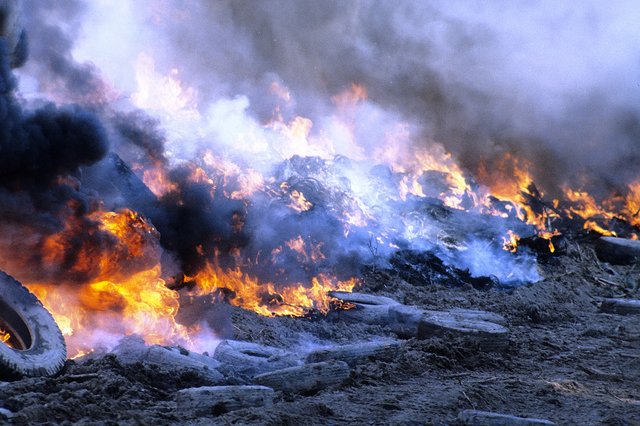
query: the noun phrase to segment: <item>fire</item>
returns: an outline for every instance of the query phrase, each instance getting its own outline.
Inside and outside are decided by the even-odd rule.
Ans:
[[[350,88],[332,97],[332,100],[341,112],[347,111],[352,111],[355,106],[364,100],[368,99],[368,92],[367,88],[363,85],[353,83],[355,84],[351,84]]]
[[[627,220],[633,225],[640,228],[640,180],[639,180],[632,183],[628,185],[629,192],[625,200],[625,207],[624,205],[623,213]]]
[[[144,218],[129,209],[116,212],[94,212],[89,216],[97,222],[99,228],[115,239],[116,247],[96,257],[98,253],[88,248],[79,252],[79,270],[85,270],[87,262],[95,265],[91,270],[96,276],[82,285],[29,282],[27,286],[51,312],[66,338],[71,359],[97,350],[100,344],[105,345],[105,340],[115,344],[118,336],[140,333],[148,344],[179,344],[188,348],[195,348],[200,329],[184,327],[175,320],[180,307],[178,293],[168,288],[163,278],[157,250],[159,234]],[[289,283],[285,284],[263,283],[238,268],[224,270],[215,263],[209,263],[197,275],[186,279],[196,281],[195,294],[202,295],[215,293],[224,289],[232,295],[227,299],[231,304],[253,310],[262,315],[278,315],[301,316],[312,310],[327,313],[332,299],[327,294],[330,290],[351,291],[358,282],[354,279],[339,281],[320,273],[307,283]],[[323,258],[322,243],[310,244],[300,237],[286,242],[286,246],[298,255],[301,261],[313,262]],[[47,250],[52,250],[49,261],[61,261],[68,238],[67,230],[50,238],[46,245]]]
[[[176,323],[175,319],[179,306],[177,293],[167,288],[165,282],[160,277],[160,270],[159,266],[150,270],[140,272],[122,280],[102,280],[83,285],[81,289],[36,283],[28,286],[50,311],[59,325],[67,341],[71,358],[81,353],[89,353],[96,349],[97,337],[113,336],[114,341],[119,336],[134,334],[143,335],[147,343],[168,344],[180,344],[187,347],[193,347],[188,328]]]
[[[555,221],[562,218],[582,220],[582,229],[595,232],[604,236],[618,236],[617,232],[611,228],[613,221],[617,219],[625,221],[634,227],[640,226],[640,180],[629,184],[627,195],[613,195],[598,202],[595,197],[585,190],[563,187],[563,201],[555,199],[550,204],[543,201],[544,194],[538,191],[529,172],[530,164],[523,162],[511,155],[506,155],[502,160],[498,161],[490,173],[486,167],[481,168],[478,179],[489,185],[491,195],[499,199],[511,202],[518,218],[528,224],[535,226],[537,237],[549,240],[549,248],[552,253],[556,250],[550,238],[561,233],[552,226]],[[505,249],[512,252],[517,245],[517,237],[515,241],[510,230],[509,236],[505,241]],[[627,233],[626,238],[638,239],[638,233]],[[537,204],[537,209],[533,207]]]
[[[98,228],[114,238],[112,251],[97,251],[89,246],[79,252],[78,270],[87,270],[86,262],[92,264],[94,277],[82,285],[39,282],[24,283],[43,303],[53,315],[66,338],[71,357],[94,350],[97,336],[119,336],[133,334],[143,335],[148,343],[172,343],[192,346],[188,330],[174,320],[179,308],[178,293],[169,289],[162,278],[159,260],[157,231],[138,214],[128,209],[118,212],[95,212],[89,216],[99,223]],[[46,250],[52,250],[49,261],[61,261],[60,256],[65,252],[66,236],[63,232],[50,238],[45,245]]]
[[[520,238],[517,234],[510,230],[507,233],[508,237],[503,237],[503,248],[505,251],[509,251],[514,253],[517,252],[518,243]]]
[[[604,219],[611,219],[615,217],[614,213],[607,211],[600,207],[593,197],[588,192],[584,191],[573,190],[565,188],[564,194],[566,198],[572,205],[566,210],[570,218],[576,216],[586,219],[597,217],[600,217]]]
[[[564,193],[566,198],[571,204],[566,210],[567,216],[571,218],[578,217],[585,220],[583,228],[588,231],[594,231],[602,235],[609,236],[617,236],[616,232],[608,228],[612,221],[618,219],[626,221],[632,226],[637,228],[640,227],[640,181],[635,181],[628,185],[626,196],[620,194],[609,197],[599,202],[590,194],[584,190],[573,190],[565,188]],[[637,232],[628,236],[631,238],[637,238]]]
[[[229,158],[225,149],[213,150],[207,138],[226,138],[229,150],[235,144],[248,154],[286,160],[296,156],[316,156],[329,163],[342,154],[362,166],[382,165],[397,176],[390,184],[389,198],[397,202],[433,196],[451,209],[468,210],[518,219],[534,228],[537,236],[548,241],[550,253],[556,250],[551,239],[560,233],[553,225],[561,216],[583,219],[584,228],[605,235],[617,235],[607,228],[609,221],[622,216],[633,226],[640,227],[640,180],[629,185],[627,196],[613,197],[600,203],[586,191],[564,188],[564,200],[544,200],[544,193],[536,188],[532,164],[510,153],[482,164],[473,177],[468,175],[452,154],[438,142],[417,136],[410,123],[400,120],[385,127],[377,143],[369,145],[358,136],[359,117],[376,107],[364,85],[355,84],[331,98],[336,112],[318,122],[277,108],[267,124],[243,119],[221,129],[206,120],[225,117],[230,106],[248,107],[237,99],[207,109],[198,104],[198,92],[181,82],[177,67],[163,74],[150,54],[139,54],[134,68],[138,88],[130,98],[137,107],[156,113],[172,131],[178,152],[185,130],[207,141],[198,148],[197,158],[187,162],[180,158],[173,158],[187,169],[188,180],[204,187],[214,201],[240,200],[230,219],[233,232],[240,233],[244,228],[243,208],[251,205],[253,195],[273,197],[303,218],[309,216],[319,198],[288,178],[269,178],[243,162],[241,156]],[[166,286],[162,271],[160,237],[153,225],[135,211],[124,210],[116,212],[95,211],[87,216],[98,227],[88,234],[91,241],[78,244],[68,272],[75,277],[87,277],[82,283],[53,283],[44,279],[25,282],[53,314],[66,337],[72,357],[90,352],[106,337],[140,333],[148,343],[179,344],[189,348],[195,347],[199,329],[190,329],[176,322],[180,295]],[[302,265],[308,279],[262,280],[251,268],[253,259],[243,257],[242,249],[234,246],[225,253],[236,261],[232,266],[219,260],[219,253],[207,253],[206,243],[193,248],[203,265],[184,280],[193,283],[191,295],[212,295],[262,315],[303,316],[311,311],[328,312],[332,302],[328,291],[351,291],[359,282],[354,278],[340,279],[312,267],[325,259],[323,241],[310,241],[301,236],[281,241],[256,256],[269,257],[275,269],[287,269],[277,262],[286,256]],[[327,206],[327,210],[338,217],[346,237],[353,227],[365,228],[381,209],[377,199],[367,198],[378,189],[370,187],[366,173],[350,178],[339,207]],[[84,223],[70,214],[63,230],[44,239],[42,245],[47,263],[57,265],[69,264],[66,254]],[[168,149],[168,161],[137,170],[150,190],[162,200],[182,190],[169,173],[174,152]],[[283,84],[273,82],[267,90],[288,107],[296,105],[292,94]],[[516,253],[521,236],[509,230],[503,244],[504,249]],[[396,247],[373,232],[371,240]],[[328,183],[341,183],[342,176],[328,176]],[[0,330],[0,340],[8,342],[8,334]],[[492,204],[495,198],[505,204],[499,209]]]
[[[252,310],[261,315],[270,316],[274,315],[283,316],[303,316],[312,309],[325,313],[329,310],[332,298],[327,293],[332,290],[343,291],[351,291],[357,284],[357,280],[337,281],[323,274],[313,277],[308,284],[303,283],[279,285],[272,283],[261,283],[257,279],[242,272],[239,268],[224,270],[214,262],[210,262],[204,269],[190,279],[198,283],[196,291],[198,295],[213,294],[222,289],[230,292],[232,296],[227,300],[233,305]]]
[[[560,233],[553,225],[554,221],[560,218],[558,206],[560,201],[556,200],[547,203],[544,199],[544,193],[538,190],[530,172],[531,164],[516,157],[512,154],[508,153],[499,159],[495,159],[491,164],[481,163],[477,176],[478,181],[489,188],[489,193],[478,196],[475,200],[480,200],[483,206],[482,211],[504,217],[509,217],[512,213],[521,221],[535,228],[535,235],[547,241],[550,254],[555,252],[555,247],[551,239]],[[503,237],[504,242],[503,247],[506,251],[517,252],[520,237],[509,229],[507,238]],[[505,210],[496,210],[492,204],[491,197],[507,203]]]
[[[596,222],[592,220],[586,220],[584,223],[583,229],[587,231],[594,231],[604,236],[617,236],[617,232],[606,229],[601,226]]]
[[[513,207],[513,211],[517,218],[526,223],[534,226],[538,231],[553,232],[551,224],[558,216],[554,208],[557,204],[556,200],[547,204],[538,203],[534,208],[533,203],[543,200],[545,194],[536,188],[530,171],[532,167],[530,163],[516,157],[509,153],[499,159],[495,159],[492,165],[481,163],[477,176],[478,181],[489,188],[489,195],[503,201],[510,202]],[[500,214],[500,212],[495,212],[490,204],[489,198],[485,195],[482,202],[491,214]]]
[[[417,147],[409,123],[399,123],[389,129],[383,146],[368,152],[356,143],[355,130],[359,108],[369,99],[367,88],[359,84],[355,84],[331,98],[337,111],[333,121],[343,152],[350,152],[351,158],[381,161],[390,165],[392,171],[405,174],[398,184],[398,198],[405,201],[409,195],[418,197],[437,196],[446,206],[457,209],[477,209],[483,212],[508,217],[512,215],[536,228],[538,237],[549,239],[550,250],[554,249],[549,237],[559,232],[552,225],[562,215],[583,217],[585,229],[594,230],[604,235],[616,235],[590,218],[597,214],[602,218],[611,219],[614,215],[596,207],[593,199],[583,193],[566,189],[565,196],[571,205],[564,210],[560,209],[558,200],[542,203],[531,202],[543,199],[544,194],[536,188],[531,172],[532,164],[510,153],[493,160],[491,164],[483,163],[475,176],[481,187],[474,186],[454,157],[432,140]],[[297,115],[287,122],[277,108],[274,114],[275,118],[264,126],[266,134],[253,134],[257,146],[272,146],[284,159],[295,155],[320,157],[328,160],[341,151],[335,141],[322,132],[314,133],[314,122],[308,118]],[[214,173],[220,173],[225,188],[233,178],[235,188],[224,193],[228,197],[240,200],[266,188],[268,184],[260,173],[240,166],[218,156],[207,150],[202,158],[208,172],[194,175],[194,180],[203,181]],[[158,79],[152,59],[142,55],[138,62],[139,76],[144,83],[141,87],[154,86],[163,80],[168,87],[173,87],[171,96],[165,96],[182,110],[195,102],[195,95],[177,80],[177,73]],[[630,195],[625,199],[624,216],[634,225],[640,224],[640,182],[630,186]],[[314,207],[305,194],[297,189],[290,189],[285,181],[280,187],[290,199],[288,206],[299,213],[308,211]],[[441,173],[447,186],[434,194],[428,193],[421,179],[424,173]],[[361,209],[343,212],[345,223],[361,226],[366,225],[369,216],[367,205],[361,205]],[[271,94],[288,104],[294,100],[291,92],[280,83],[274,82],[268,87]],[[163,176],[145,179],[158,195],[170,191],[170,184],[163,182]],[[491,197],[510,203],[497,211],[491,204]],[[175,115],[175,109],[162,106],[169,115]]]
[[[307,200],[302,192],[295,189],[290,190],[289,186],[285,181],[279,186],[283,191],[288,192],[290,200],[288,207],[300,213],[308,211],[313,208],[313,203]]]
[[[144,218],[137,213],[129,209],[125,209],[119,212],[97,212],[89,216],[91,218],[99,222],[99,227],[104,230],[112,234],[121,241],[125,241],[130,255],[134,257],[141,257],[145,255],[145,250],[151,238],[159,239],[159,235],[153,226],[148,223]]]
[[[298,236],[298,237],[285,242],[286,246],[297,254],[299,261],[307,263],[312,262],[316,262],[320,260],[326,258],[322,252],[322,242],[316,245],[312,245],[310,250],[307,249],[308,245],[302,237],[303,236]]]
[[[300,116],[296,116],[287,123],[283,121],[281,116],[267,124],[265,128],[274,132],[281,137],[274,141],[274,148],[282,158],[289,158],[295,155],[310,156],[318,156],[324,158],[329,158],[334,155],[335,151],[331,140],[313,135],[312,130],[314,124],[312,120],[308,118]]]
[[[159,166],[157,167],[144,170],[142,179],[145,184],[157,197],[161,197],[166,194],[176,190],[177,186],[169,178],[164,168]]]
[[[11,338],[11,337],[10,333],[1,328],[0,329],[0,342],[7,344]]]
[[[226,197],[237,200],[242,200],[265,188],[265,181],[263,176],[256,170],[249,168],[243,168],[231,161],[216,155],[211,150],[206,150],[202,160],[204,169],[199,170],[202,174],[200,181],[206,181],[212,185],[214,180],[209,177],[217,175],[223,177],[224,194]],[[192,181],[198,181],[195,172]],[[233,189],[229,189],[232,185]]]
[[[277,82],[272,82],[270,86],[270,92],[276,96],[280,99],[287,103],[291,102],[291,94],[289,90],[288,89]]]
[[[553,231],[539,231],[538,234],[539,237],[548,241],[549,252],[553,254],[556,250],[555,246],[554,246],[552,238],[561,234],[560,233],[559,231],[554,229]]]

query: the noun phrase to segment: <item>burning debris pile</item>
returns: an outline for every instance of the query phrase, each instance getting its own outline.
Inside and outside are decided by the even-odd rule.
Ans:
[[[368,87],[357,83],[329,97],[330,111],[314,121],[297,113],[295,94],[277,79],[264,86],[273,108],[264,120],[249,115],[247,98],[200,103],[198,89],[181,82],[177,68],[163,76],[151,51],[138,55],[135,65],[136,90],[124,104],[94,68],[76,63],[62,43],[69,35],[44,18],[44,5],[25,18],[35,35],[33,60],[20,75],[40,83],[38,100],[19,102],[14,92],[15,80],[4,61],[4,101],[7,111],[2,178],[4,218],[1,267],[27,284],[54,314],[70,343],[72,356],[88,352],[101,344],[111,348],[120,336],[139,332],[151,343],[175,343],[198,349],[199,332],[208,335],[204,323],[185,326],[174,321],[182,297],[207,297],[266,314],[302,316],[330,310],[329,290],[350,291],[357,286],[364,267],[418,269],[428,282],[431,269],[452,281],[480,286],[514,286],[541,280],[535,257],[565,252],[567,239],[590,235],[609,235],[637,239],[640,227],[640,182],[636,176],[603,198],[566,182],[549,197],[537,188],[535,176],[542,169],[514,149],[470,163],[462,152],[460,161],[407,117],[385,110],[381,99],[370,98]],[[77,84],[79,75],[95,96],[79,98],[71,86],[67,94],[44,83],[53,73],[63,86]],[[27,113],[44,96],[83,103],[85,108],[44,106]],[[43,33],[60,42],[60,51],[52,52],[42,45]],[[45,60],[52,57],[65,66],[55,68]],[[49,13],[73,13],[50,7]]]
[[[510,62],[500,68],[504,81],[496,81],[482,70],[496,67],[489,51],[510,52],[510,32],[488,20],[492,6],[471,17],[466,10],[404,4],[386,11],[390,20],[366,2],[343,5],[287,4],[289,20],[262,5],[164,2],[122,2],[122,7],[73,1],[63,5],[27,0],[23,33],[16,17],[0,51],[0,120],[0,268],[25,284],[53,315],[67,341],[73,380],[92,380],[93,364],[115,371],[142,363],[146,369],[177,369],[182,376],[170,382],[182,409],[213,411],[202,403],[220,390],[189,391],[199,385],[247,385],[248,404],[269,405],[275,389],[287,394],[306,394],[348,383],[366,359],[385,360],[411,356],[422,343],[399,343],[393,339],[450,339],[481,351],[509,352],[511,338],[505,316],[474,309],[430,308],[429,291],[486,291],[488,298],[511,295],[554,280],[562,264],[576,268],[577,260],[633,264],[640,231],[639,123],[637,107],[622,97],[595,95],[602,110],[597,126],[591,123],[593,99],[583,99],[561,87],[548,87]],[[255,325],[315,321],[325,325],[292,325],[339,336],[322,343],[351,339],[354,347],[309,349],[289,338],[288,349],[235,323],[237,337],[255,343],[227,340],[231,313]],[[562,107],[524,91],[508,96],[521,81],[544,86]],[[203,50],[202,38],[234,44],[227,52]],[[104,45],[104,32],[123,41],[120,53]],[[362,336],[341,334],[332,326],[347,322]],[[31,37],[31,59],[24,64],[27,32]],[[0,327],[0,345],[11,341],[11,333]],[[314,55],[344,65],[337,68],[315,61]],[[633,273],[621,266],[610,271],[618,278]],[[310,33],[327,36],[328,52]],[[299,32],[302,15],[313,31]],[[329,42],[329,33],[351,34]],[[477,73],[478,80],[468,78],[465,66]],[[140,37],[129,37],[131,28],[141,29]],[[537,47],[523,42],[524,55]],[[227,407],[230,389],[220,395]],[[618,141],[611,153],[606,148],[611,140]],[[596,247],[601,260],[588,256]],[[545,38],[549,28],[534,32]],[[527,309],[533,319],[544,315]],[[385,297],[356,293],[365,290]],[[121,67],[132,67],[124,77]]]

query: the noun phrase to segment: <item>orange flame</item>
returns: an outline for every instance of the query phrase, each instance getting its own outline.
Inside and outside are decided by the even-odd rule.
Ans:
[[[625,203],[625,207],[623,210],[623,214],[630,223],[636,227],[640,227],[640,180],[639,180],[632,183],[628,186],[629,192],[626,198]]]
[[[607,228],[612,220],[617,219],[621,219],[626,221],[631,225],[637,228],[640,227],[640,180],[628,184],[626,196],[620,195],[612,196],[598,203],[595,198],[586,191],[582,190],[572,190],[566,187],[564,191],[566,199],[572,203],[566,211],[568,217],[579,217],[585,220],[583,229],[597,232],[602,235],[609,236],[617,236],[616,232]],[[628,237],[632,238],[637,238],[637,234],[633,233]]]
[[[173,343],[192,347],[188,329],[174,321],[179,307],[177,293],[167,288],[161,277],[159,259],[157,231],[139,215],[129,210],[117,212],[95,212],[89,216],[99,223],[99,228],[113,237],[116,245],[115,251],[96,252],[89,247],[79,252],[80,259],[75,267],[79,270],[87,269],[90,263],[96,276],[87,283],[80,285],[37,282],[26,283],[27,287],[37,296],[53,315],[67,340],[70,357],[94,350],[96,329],[103,335],[120,336],[134,333],[143,335],[148,343]],[[50,261],[59,261],[65,251],[63,235],[57,234],[47,240],[44,248],[49,251]]]
[[[518,243],[520,238],[517,234],[510,230],[507,231],[508,237],[503,237],[503,248],[505,251],[509,251],[514,253],[517,252]]]
[[[5,331],[4,329],[0,328],[0,342],[5,343],[10,342],[8,341],[12,338],[11,337],[10,333]]]
[[[556,250],[550,239],[559,232],[552,227],[552,221],[559,217],[558,201],[554,200],[551,208],[533,209],[529,198],[543,198],[535,189],[531,164],[510,154],[481,166],[475,177],[480,187],[469,180],[453,155],[437,142],[420,140],[418,144],[410,123],[398,122],[384,128],[382,146],[368,147],[358,143],[356,132],[359,114],[371,105],[365,85],[355,84],[332,99],[337,111],[330,117],[331,129],[319,129],[310,118],[300,116],[284,119],[280,109],[274,113],[273,120],[265,125],[232,131],[232,141],[251,146],[254,155],[267,146],[285,159],[294,155],[315,156],[328,160],[346,152],[353,160],[381,162],[402,177],[397,181],[397,198],[436,196],[447,206],[457,209],[475,209],[497,215],[510,215],[494,210],[490,204],[490,195],[509,203],[506,209],[524,222],[535,226],[539,237],[549,240],[550,252]],[[197,331],[178,324],[175,319],[179,306],[178,294],[165,286],[160,265],[158,232],[135,212],[125,210],[120,212],[95,212],[89,217],[99,224],[99,229],[112,237],[113,249],[100,251],[91,246],[81,247],[69,272],[91,277],[79,287],[66,283],[32,282],[27,285],[52,312],[68,341],[72,357],[93,350],[95,329],[107,335],[142,334],[149,343],[177,343],[190,347]],[[211,259],[202,270],[186,280],[196,281],[195,295],[219,294],[224,289],[231,304],[253,310],[262,315],[304,315],[311,310],[327,312],[332,300],[326,293],[331,290],[350,291],[358,284],[355,279],[341,281],[320,273],[307,282],[283,285],[260,281],[239,268],[223,268]],[[186,120],[195,134],[202,135],[208,127],[199,111],[198,92],[179,81],[179,69],[170,69],[167,76],[158,71],[154,59],[144,52],[138,58],[135,69],[138,88],[131,98],[136,106],[159,113],[164,120]],[[271,191],[287,199],[288,207],[302,214],[315,207],[300,190],[291,188],[285,181],[279,186],[251,168],[245,167],[204,149],[191,167],[190,180],[209,186],[211,194],[220,193],[231,199],[242,200],[259,191]],[[628,196],[599,203],[585,191],[565,190],[565,199],[570,203],[564,214],[585,219],[584,226],[606,235],[616,235],[596,222],[594,218],[609,220],[621,215],[634,226],[640,226],[640,180],[629,185]],[[63,265],[68,244],[80,222],[70,216],[63,231],[45,239],[43,246],[48,264]],[[312,244],[299,236],[272,250],[273,261],[288,248],[302,263],[323,260],[322,243]],[[170,179],[164,164],[142,170],[144,182],[157,197],[180,190]],[[372,207],[354,196],[354,201],[340,213],[345,225],[366,226]],[[273,83],[268,89],[288,106],[293,105],[291,92],[281,84]],[[428,171],[442,175],[444,188],[427,188],[421,180]],[[521,238],[510,230],[503,243],[506,250],[516,251]],[[242,219],[238,217],[233,227],[242,228]],[[0,331],[0,338],[5,342],[9,337]],[[612,213],[616,204],[621,204],[617,214]],[[204,256],[204,249],[199,247],[199,253]]]
[[[586,219],[587,219],[599,216],[605,219],[611,219],[615,217],[613,213],[607,211],[600,207],[593,197],[585,191],[572,190],[565,187],[564,194],[567,200],[573,204],[567,209],[567,213],[571,219],[574,215]]]
[[[87,284],[78,289],[70,287],[34,283],[27,286],[36,295],[51,312],[66,338],[71,358],[81,353],[88,353],[96,349],[95,332],[101,333],[101,337],[110,335],[116,337],[132,334],[141,334],[149,344],[180,344],[188,347],[192,347],[188,329],[175,321],[175,316],[178,310],[178,294],[167,288],[164,281],[159,278],[160,271],[159,266],[150,270],[137,273],[125,280],[99,281]]]
[[[255,311],[261,315],[270,316],[274,315],[299,316],[305,315],[312,309],[325,313],[329,310],[332,298],[326,294],[333,290],[344,291],[350,291],[358,284],[355,279],[344,281],[336,281],[325,275],[321,274],[311,279],[310,284],[299,283],[280,286],[273,283],[260,283],[257,279],[242,272],[239,268],[224,270],[214,263],[208,263],[204,269],[194,276],[189,278],[198,283],[197,294],[202,295],[210,294],[220,289],[227,289],[234,295],[228,300],[231,304]]]
[[[308,211],[312,209],[314,205],[309,201],[305,197],[303,193],[295,189],[289,191],[289,186],[285,181],[280,186],[281,189],[289,192],[289,197],[291,202],[287,206],[300,213]]]
[[[157,197],[161,197],[166,194],[175,191],[177,187],[169,178],[165,170],[160,166],[144,170],[142,179],[145,184]]]

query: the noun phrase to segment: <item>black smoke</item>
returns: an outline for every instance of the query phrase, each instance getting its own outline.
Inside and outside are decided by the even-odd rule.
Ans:
[[[97,198],[82,190],[79,179],[81,168],[95,163],[105,156],[109,148],[105,130],[95,115],[81,108],[73,106],[60,107],[50,104],[35,110],[25,110],[14,94],[16,81],[10,68],[10,54],[6,51],[4,42],[0,40],[0,211],[2,235],[2,267],[20,277],[31,278],[59,278],[66,275],[65,280],[72,281],[86,278],[82,272],[75,275],[72,271],[77,258],[77,252],[86,241],[99,248],[103,248],[109,244],[109,237],[98,231],[97,225],[86,216],[96,207]],[[70,221],[77,222],[78,234],[71,237],[79,242],[69,245],[69,251],[60,257],[65,259],[57,265],[50,265],[41,246],[47,237],[62,232]]]

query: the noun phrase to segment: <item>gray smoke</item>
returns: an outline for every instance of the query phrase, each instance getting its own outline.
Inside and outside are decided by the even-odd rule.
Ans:
[[[75,61],[72,54],[74,44],[79,35],[86,5],[82,0],[73,0],[52,2],[41,0],[23,0],[24,27],[29,40],[29,53],[30,59],[25,65],[22,74],[37,78],[38,91],[46,92],[57,100],[82,104],[86,106],[95,106],[105,102],[103,96],[106,89],[97,69],[91,63]]]
[[[265,92],[269,82],[278,81],[290,88],[295,97],[295,113],[317,119],[327,112],[331,96],[357,82],[367,86],[371,103],[389,114],[410,121],[420,129],[419,141],[427,138],[442,143],[474,174],[480,159],[488,161],[510,151],[534,163],[537,182],[553,194],[562,183],[583,184],[576,176],[588,176],[592,182],[606,188],[620,186],[637,177],[640,157],[639,83],[640,49],[638,45],[640,9],[634,1],[535,2],[515,1],[474,2],[462,1],[321,1],[275,0],[263,2],[239,1],[136,1],[129,18],[112,27],[114,40],[136,32],[138,39],[129,39],[120,53],[108,54],[104,58],[121,58],[137,49],[153,52],[159,71],[179,67],[181,80],[198,91],[202,101],[245,96],[250,100],[249,112],[262,121],[270,116],[273,106]],[[90,5],[88,15],[98,14]]]
[[[298,114],[313,119],[316,131],[331,135],[332,97],[358,82],[368,88],[369,98],[358,111],[354,132],[359,144],[369,149],[378,145],[397,121],[409,123],[414,136],[401,142],[407,152],[437,142],[453,153],[471,175],[475,175],[483,162],[490,164],[509,152],[532,163],[535,182],[548,194],[557,195],[562,185],[581,186],[603,193],[621,189],[638,175],[640,159],[640,127],[639,94],[640,49],[637,45],[639,8],[631,1],[538,2],[512,1],[477,2],[461,1],[353,1],[275,0],[259,2],[246,0],[210,1],[144,0],[51,2],[27,0],[28,25],[33,55],[22,77],[33,78],[40,91],[89,105],[110,119],[116,147],[127,153],[133,144],[149,158],[167,165],[170,158],[192,159],[204,145],[225,153],[238,147],[232,134],[239,128],[253,131],[269,119],[278,100],[268,93],[272,81],[290,89],[294,99],[280,109],[287,120]],[[166,128],[132,108],[125,96],[105,107],[107,87],[112,84],[125,94],[134,91],[137,84],[133,63],[144,53],[153,58],[158,75],[169,75],[176,69],[183,84],[198,91],[197,107],[202,115],[211,119],[200,141],[192,128]],[[211,225],[209,234],[197,226],[189,229],[205,248],[231,239],[232,245],[246,245],[245,235],[232,235],[227,217],[243,209],[237,205],[207,198],[207,189],[187,185],[185,169],[177,167],[172,176],[181,183],[180,201],[154,218],[169,247],[184,260],[196,255],[193,241],[172,240],[171,231],[188,216]],[[269,235],[277,226],[256,221],[251,247],[264,251],[262,235]]]

